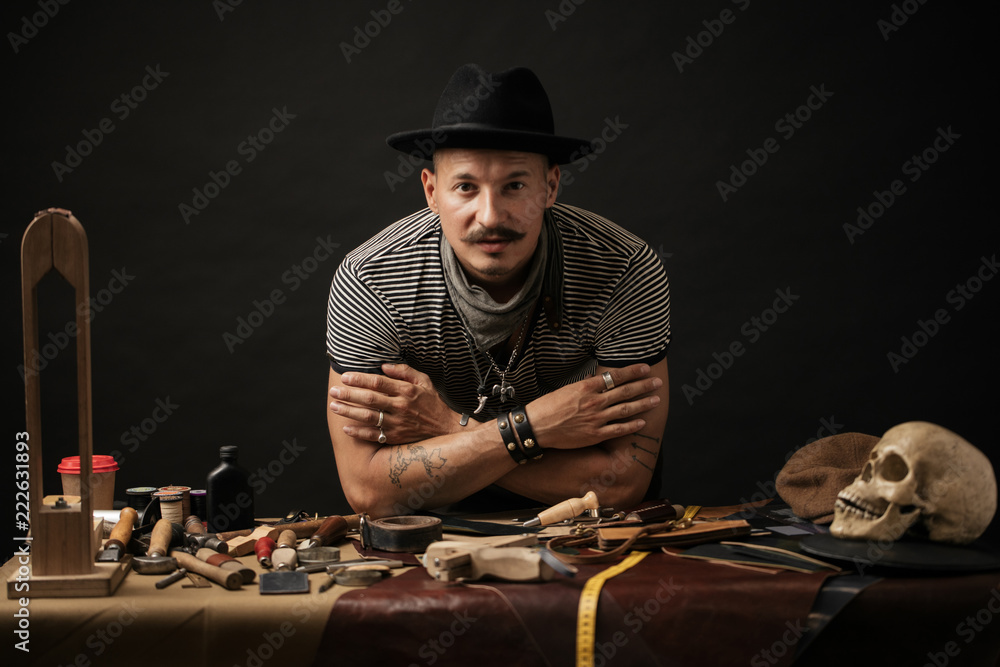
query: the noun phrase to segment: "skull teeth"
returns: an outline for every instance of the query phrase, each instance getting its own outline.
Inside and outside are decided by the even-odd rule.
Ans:
[[[845,513],[852,514],[866,520],[876,520],[882,518],[886,510],[880,511],[870,503],[855,494],[846,493],[842,491],[839,495],[835,503],[835,509]]]

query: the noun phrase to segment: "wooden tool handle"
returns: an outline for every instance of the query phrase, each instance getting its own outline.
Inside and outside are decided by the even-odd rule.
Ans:
[[[173,534],[172,523],[166,519],[160,519],[154,526],[151,537],[149,549],[147,551],[147,556],[163,556],[167,554]]]
[[[597,509],[599,506],[599,502],[595,492],[590,490],[583,498],[572,498],[562,502],[538,514],[538,516],[541,521],[541,525],[549,525],[573,518],[587,509]]]
[[[271,559],[272,553],[276,547],[276,543],[273,539],[265,537],[257,540],[254,547],[254,551],[260,564],[264,567],[271,567]]]
[[[169,554],[176,559],[178,566],[201,575],[208,579],[217,583],[230,590],[237,590],[241,588],[244,580],[239,572],[232,570],[228,570],[209,564],[186,552],[175,550]]]
[[[314,540],[317,540],[320,546],[328,545],[343,536],[348,532],[349,527],[343,516],[334,515],[325,520],[318,530],[310,537]]]
[[[192,534],[206,534],[206,530],[200,518],[194,515],[189,515],[185,521],[185,532]]]
[[[294,570],[297,564],[297,554],[294,548],[283,547],[279,546],[279,548],[275,549],[272,554],[272,561],[275,569]]]
[[[131,507],[126,507],[120,511],[119,520],[112,530],[109,538],[109,542],[115,542],[122,545],[126,545],[130,540],[134,525],[137,518],[137,513],[135,509]]]
[[[287,529],[281,532],[276,542],[278,548],[286,547],[290,547],[294,549],[297,541],[297,537],[294,531]]]

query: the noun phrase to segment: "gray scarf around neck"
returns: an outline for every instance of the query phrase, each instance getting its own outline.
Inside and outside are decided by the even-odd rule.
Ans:
[[[551,212],[547,210],[544,217],[542,228],[526,281],[520,291],[506,303],[497,303],[482,287],[471,285],[446,237],[442,233],[440,247],[446,285],[450,296],[467,330],[480,350],[486,352],[509,338],[520,323],[525,320],[540,295],[544,283],[550,249],[562,249],[557,239],[552,243],[551,235],[557,233]]]

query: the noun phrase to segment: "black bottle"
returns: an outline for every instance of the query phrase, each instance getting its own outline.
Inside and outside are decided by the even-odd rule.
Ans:
[[[250,528],[254,527],[253,491],[250,485],[248,473],[237,464],[238,447],[233,445],[220,447],[221,464],[209,473],[206,484],[208,530],[213,533]]]

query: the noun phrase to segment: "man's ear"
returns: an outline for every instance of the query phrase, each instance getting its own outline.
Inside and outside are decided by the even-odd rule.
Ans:
[[[561,171],[559,165],[555,164],[549,170],[546,177],[547,185],[547,189],[546,208],[550,208],[555,202],[559,189],[559,185],[561,177]]]
[[[436,174],[428,168],[424,168],[421,173],[421,181],[428,207],[434,212],[438,212],[438,206],[435,198],[436,188]]]

